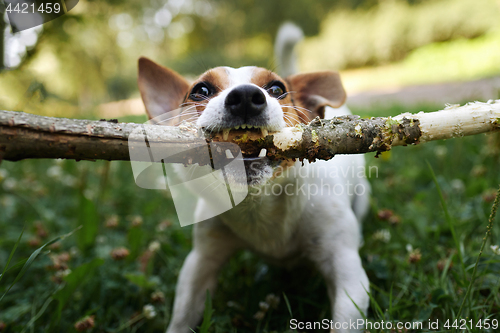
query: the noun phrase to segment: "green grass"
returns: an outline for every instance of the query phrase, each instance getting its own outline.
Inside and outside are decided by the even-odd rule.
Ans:
[[[75,323],[89,316],[95,320],[94,332],[162,332],[168,326],[177,276],[181,265],[191,246],[191,227],[181,228],[178,224],[173,204],[167,191],[140,189],[134,184],[130,164],[125,162],[42,161],[3,162],[0,167],[0,273],[6,270],[0,281],[0,320],[7,327],[1,332],[76,332]],[[461,317],[471,319],[500,318],[500,257],[490,249],[490,245],[500,245],[499,217],[489,230],[488,221],[494,197],[500,181],[500,137],[480,135],[410,147],[399,147],[377,159],[371,154],[366,156],[368,164],[378,167],[378,175],[371,176],[372,192],[371,211],[363,224],[364,244],[360,254],[371,283],[371,306],[367,317],[371,321],[438,321],[442,326],[448,318],[453,321],[462,304]],[[329,304],[321,275],[311,269],[282,270],[248,252],[239,252],[220,273],[218,291],[206,304],[204,332],[283,332],[288,330],[288,321],[292,316],[304,320],[320,320],[329,316]],[[259,304],[271,293],[280,297],[280,303],[263,314],[261,321],[253,317],[260,311]],[[112,259],[111,250],[126,247],[130,255],[120,260]],[[396,217],[388,221],[376,217],[382,209],[390,209]],[[487,230],[492,231],[479,261],[478,256]],[[395,106],[386,113],[394,115],[404,110]],[[374,110],[356,110],[359,114],[376,115]],[[153,304],[156,315],[151,315],[144,307]],[[36,251],[37,255],[26,271],[24,267]],[[54,245],[46,244],[55,238],[66,235]],[[439,191],[449,215],[445,215]],[[486,332],[473,327],[469,332]],[[70,253],[69,261],[63,254]],[[474,271],[475,279],[470,283]]]

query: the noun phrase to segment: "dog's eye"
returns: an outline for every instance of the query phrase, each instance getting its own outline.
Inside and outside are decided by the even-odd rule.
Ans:
[[[286,90],[284,86],[281,82],[277,81],[275,81],[268,84],[269,88],[267,88],[267,92],[273,97],[278,98],[276,99],[281,99],[285,97],[285,94]]]
[[[209,97],[213,95],[213,91],[210,86],[203,82],[196,84],[195,86],[192,90],[190,94],[190,98],[193,100],[198,101],[206,100]]]

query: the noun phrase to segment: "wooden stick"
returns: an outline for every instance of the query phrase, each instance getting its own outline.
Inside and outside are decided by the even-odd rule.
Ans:
[[[278,132],[270,133],[264,139],[260,131],[245,130],[231,131],[227,141],[237,145],[227,146],[236,154],[239,147],[245,156],[257,156],[264,147],[267,151],[267,156],[272,159],[307,159],[311,161],[318,159],[328,160],[337,154],[351,154],[388,151],[393,147],[496,131],[500,130],[500,100],[484,103],[476,102],[461,106],[449,106],[443,110],[429,113],[422,112],[415,114],[406,113],[393,117],[361,118],[357,116],[344,116],[326,120],[315,119],[309,124],[286,128]],[[158,161],[165,159],[169,162],[189,164],[198,162],[209,144],[224,141],[220,133],[212,134],[204,132],[191,123],[185,123],[175,127],[142,124],[122,123],[45,117],[21,112],[0,111],[0,159],[12,161],[36,158],[60,158],[80,160],[113,160]],[[158,155],[158,151],[166,152],[165,156]]]

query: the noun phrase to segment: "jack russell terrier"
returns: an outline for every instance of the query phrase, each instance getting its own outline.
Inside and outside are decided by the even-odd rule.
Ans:
[[[360,155],[337,156],[329,161],[318,161],[314,163],[285,161],[273,161],[261,153],[258,157],[243,155],[247,178],[248,195],[240,204],[220,215],[213,217],[210,198],[200,196],[194,213],[198,222],[193,229],[193,248],[187,257],[179,274],[172,318],[167,333],[187,333],[196,327],[202,316],[207,289],[212,295],[216,287],[217,273],[230,256],[240,249],[250,249],[268,258],[278,260],[287,264],[300,259],[310,260],[324,276],[331,304],[332,314],[329,329],[333,332],[359,332],[361,327],[352,328],[352,323],[361,320],[369,305],[369,283],[358,252],[361,241],[360,222],[368,207],[369,186],[366,178],[357,171],[364,170],[364,157]],[[230,131],[258,131],[264,136],[299,123],[307,123],[316,117],[331,117],[348,113],[348,108],[341,108],[346,98],[338,73],[329,71],[290,75],[284,78],[264,68],[254,67],[231,68],[219,67],[208,70],[191,84],[178,74],[145,58],[139,58],[138,84],[149,118],[153,119],[176,110],[178,115],[209,132],[221,132],[226,139]],[[284,49],[297,41],[286,42],[286,29],[283,37],[277,36]],[[185,166],[177,165],[177,170]]]

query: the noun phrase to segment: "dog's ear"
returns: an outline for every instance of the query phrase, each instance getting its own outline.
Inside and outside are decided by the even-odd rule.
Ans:
[[[138,62],[138,84],[141,95],[143,101],[150,119],[154,118],[178,108],[188,92],[190,85],[183,77],[174,71],[159,65],[144,57],[141,57]]]
[[[346,94],[341,82],[339,73],[331,71],[322,71],[324,72],[307,73],[292,75],[286,78],[294,103],[301,107],[305,108],[311,112],[306,114],[311,120],[318,116],[324,119],[324,106],[339,107],[345,102]]]

